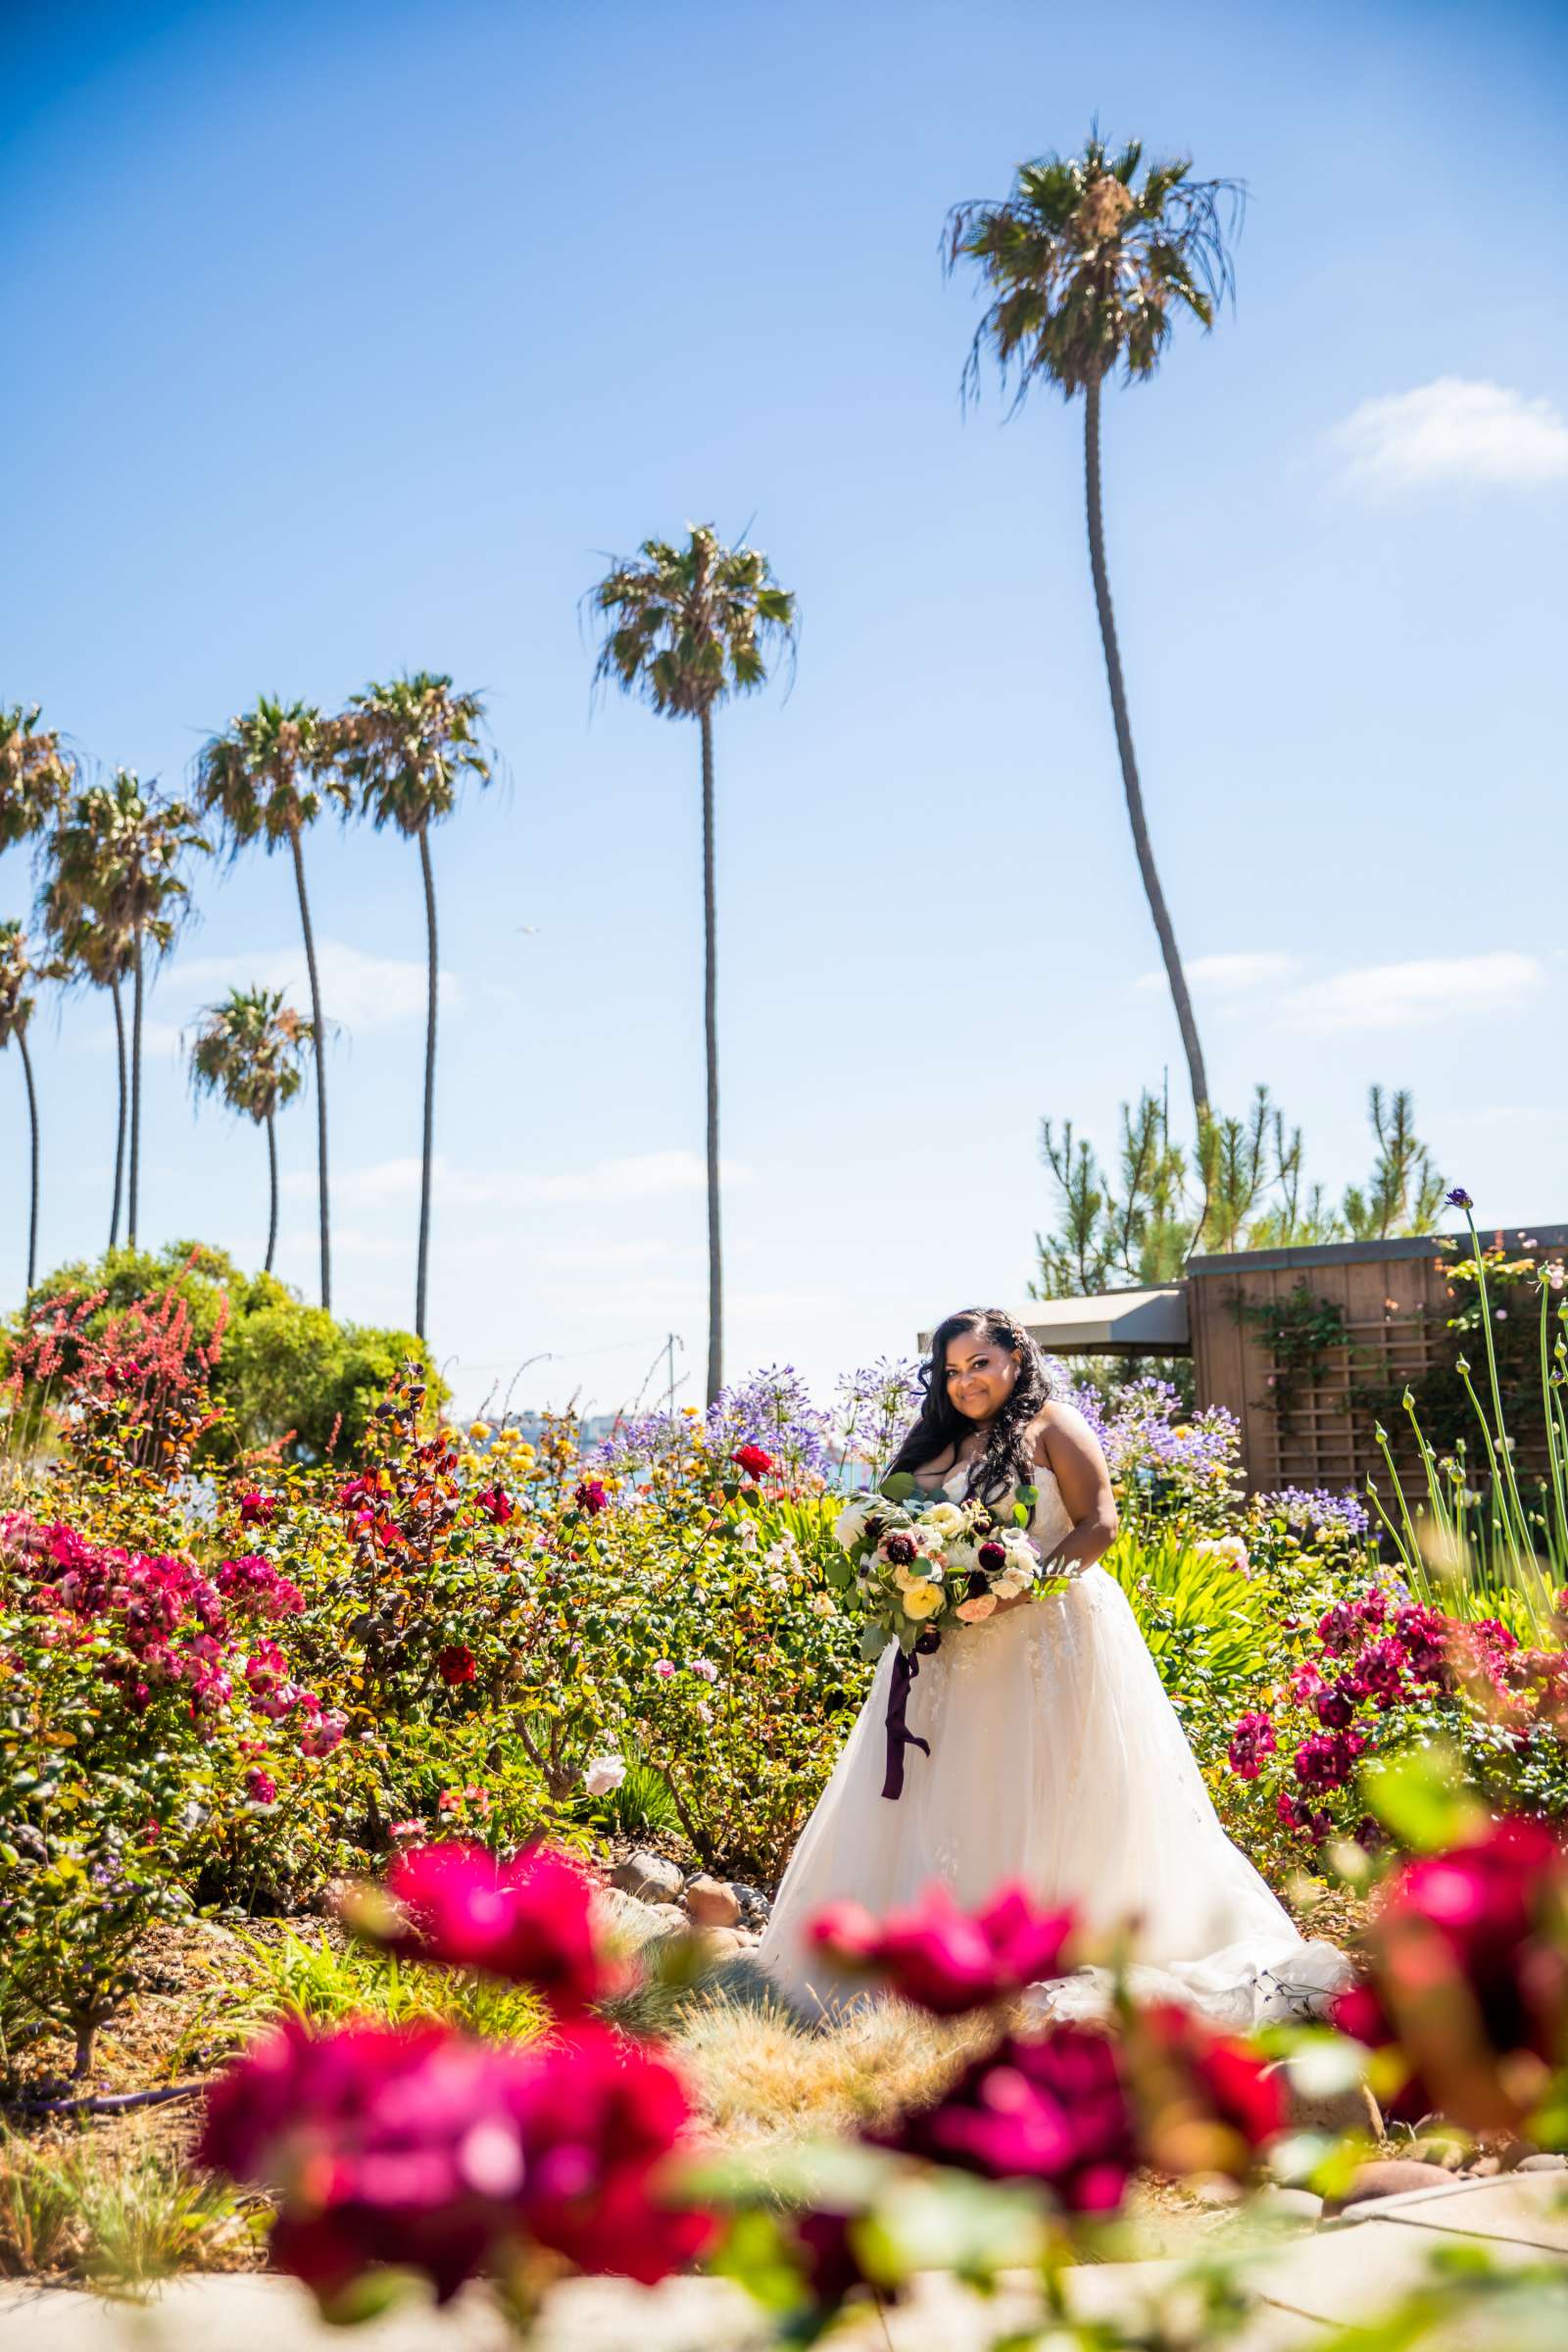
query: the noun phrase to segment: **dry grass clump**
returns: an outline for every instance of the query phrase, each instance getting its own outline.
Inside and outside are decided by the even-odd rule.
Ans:
[[[670,2036],[713,2133],[734,2146],[844,2132],[890,2120],[902,2108],[934,2100],[989,2039],[994,2029],[985,2017],[943,2021],[893,1999],[865,2005],[820,2030],[802,2023],[781,2005],[719,1991],[687,2005]]]
[[[109,2294],[137,2295],[182,2271],[251,2268],[256,2258],[257,2235],[250,2215],[229,2187],[190,2171],[180,2152],[153,2139],[112,2146],[89,2134],[30,2141],[9,2132],[0,2138],[0,2276],[59,2276],[90,2284]]]

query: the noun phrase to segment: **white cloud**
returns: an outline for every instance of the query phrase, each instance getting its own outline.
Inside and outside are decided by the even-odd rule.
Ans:
[[[1468,957],[1417,959],[1350,969],[1287,992],[1281,1007],[1289,1026],[1318,1034],[1409,1028],[1462,1016],[1494,1015],[1517,1010],[1538,997],[1546,981],[1539,958],[1514,952],[1498,952]]]
[[[1531,398],[1501,385],[1447,376],[1404,393],[1364,400],[1328,437],[1348,483],[1383,489],[1399,489],[1444,482],[1478,482],[1515,486],[1568,480],[1568,421],[1549,398]]]
[[[318,965],[325,1018],[351,1032],[383,1029],[425,1017],[426,968],[422,959],[375,956],[340,941],[327,939],[318,942]],[[308,978],[303,946],[298,944],[248,955],[184,956],[171,966],[165,988],[195,1004],[213,1001],[232,987],[264,986],[285,990],[298,1008],[308,1011]],[[463,1001],[456,975],[443,968],[438,979],[439,1003],[444,1009],[455,1009]]]
[[[1283,954],[1239,952],[1199,957],[1188,962],[1185,967],[1190,985],[1216,995],[1240,995],[1283,980],[1298,968],[1298,959]],[[1142,973],[1134,984],[1138,990],[1148,992],[1165,991],[1169,983],[1163,969]]]
[[[541,1176],[518,1170],[480,1170],[459,1167],[438,1155],[433,1168],[432,1188],[435,1200],[444,1206],[507,1208],[547,1201],[588,1204],[624,1203],[704,1188],[707,1164],[699,1154],[685,1150],[672,1150],[600,1161],[578,1171]],[[420,1159],[411,1155],[346,1170],[332,1178],[333,1197],[362,1209],[416,1198],[420,1179]],[[720,1173],[726,1185],[749,1181],[752,1170],[738,1162],[722,1160]],[[309,1191],[315,1178],[298,1172],[284,1179],[286,1191]]]

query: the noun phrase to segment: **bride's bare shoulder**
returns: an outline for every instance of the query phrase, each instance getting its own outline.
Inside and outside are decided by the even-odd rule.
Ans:
[[[1054,1399],[1045,1404],[1033,1419],[1030,1430],[1033,1443],[1033,1458],[1037,1464],[1051,1465],[1053,1444],[1070,1453],[1080,1453],[1086,1446],[1098,1450],[1099,1442],[1091,1424],[1077,1408],[1064,1400]]]

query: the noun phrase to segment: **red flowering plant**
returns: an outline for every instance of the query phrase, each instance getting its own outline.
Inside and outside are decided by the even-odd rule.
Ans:
[[[8,1994],[74,2035],[78,2069],[90,2066],[93,2033],[133,1984],[132,1952],[150,1920],[185,1909],[193,1895],[240,1871],[279,1870],[282,1857],[263,1859],[277,1838],[275,1806],[341,1736],[341,1720],[297,1679],[283,1643],[292,1594],[272,1582],[258,1588],[254,1562],[225,1562],[209,1575],[182,1552],[147,1553],[93,1543],[71,1526],[13,1512],[0,1522],[0,1920],[6,1946]]]
[[[619,1967],[597,1947],[586,1877],[567,1857],[536,1848],[502,1864],[481,1848],[456,1843],[414,1848],[399,1856],[383,1887],[362,1889],[348,1909],[358,1931],[408,1960],[443,1968],[475,1969],[533,1990],[556,2020],[555,2034],[530,2044],[479,2040],[444,2025],[398,2030],[357,2021],[321,2034],[294,2019],[253,2044],[208,2093],[197,2161],[270,2191],[279,2206],[270,2243],[273,2262],[311,2286],[329,2315],[346,2319],[373,2306],[379,2273],[421,2273],[443,2303],[477,2274],[497,2280],[519,2315],[563,2270],[619,2274],[650,2284],[691,2261],[713,2236],[710,2215],[682,2195],[673,2159],[693,2135],[693,2111],[680,2076],[658,2050],[625,2039],[586,2013],[620,1987]]]
[[[1293,1664],[1233,1723],[1228,1751],[1229,1774],[1247,1789],[1250,1806],[1278,1826],[1290,1840],[1316,1849],[1331,1838],[1382,1838],[1361,1796],[1361,1765],[1441,1734],[1460,1748],[1475,1779],[1494,1797],[1534,1800],[1558,1810],[1568,1790],[1568,1653],[1527,1648],[1500,1619],[1452,1617],[1400,1586],[1372,1582],[1347,1592],[1297,1643]]]

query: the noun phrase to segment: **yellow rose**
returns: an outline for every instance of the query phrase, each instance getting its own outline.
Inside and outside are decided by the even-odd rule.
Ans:
[[[467,1435],[474,1444],[480,1444],[491,1435],[490,1425],[481,1419],[477,1419],[470,1425]]]
[[[927,1580],[921,1580],[908,1587],[903,1594],[902,1604],[905,1615],[916,1621],[925,1619],[939,1612],[945,1603],[946,1594],[939,1585]]]

